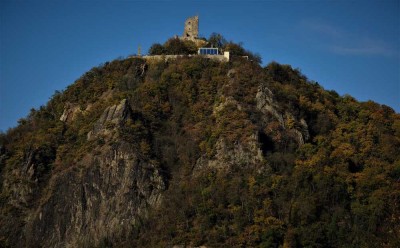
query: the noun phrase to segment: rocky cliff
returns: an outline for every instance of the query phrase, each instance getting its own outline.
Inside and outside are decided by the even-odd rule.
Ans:
[[[26,236],[26,242],[22,246],[29,244],[46,247],[85,247],[95,244],[99,244],[116,239],[120,241],[128,240],[133,227],[142,221],[141,219],[146,217],[148,209],[160,203],[161,199],[161,194],[165,189],[164,179],[157,164],[139,158],[133,147],[125,143],[121,143],[110,146],[106,145],[94,149],[92,153],[86,155],[83,160],[78,162],[77,166],[52,177],[46,190],[45,195],[40,203],[29,217],[27,226],[25,230]]]

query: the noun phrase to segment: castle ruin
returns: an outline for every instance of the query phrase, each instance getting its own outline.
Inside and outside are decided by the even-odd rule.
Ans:
[[[171,59],[175,59],[183,57],[192,57],[201,56],[205,58],[216,60],[223,62],[226,62],[230,60],[230,53],[227,51],[223,52],[223,54],[220,54],[219,48],[213,48],[203,47],[207,44],[207,40],[203,38],[199,38],[199,16],[193,16],[186,19],[185,24],[183,35],[179,39],[185,42],[186,41],[194,42],[198,49],[198,53],[196,54],[185,55],[167,54],[154,55],[150,55],[140,56],[140,50],[138,50],[138,55],[129,57],[132,58],[140,58],[148,60],[162,60],[166,61]],[[175,38],[179,38],[176,35]]]
[[[190,17],[185,21],[185,25],[183,35],[180,39],[189,40],[195,41],[198,37],[199,33],[199,17],[197,16],[193,16],[195,17]]]

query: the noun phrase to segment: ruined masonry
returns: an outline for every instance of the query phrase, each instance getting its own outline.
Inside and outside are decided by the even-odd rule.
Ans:
[[[228,51],[224,51],[221,55],[218,48],[210,48],[202,47],[208,43],[203,39],[199,38],[199,16],[194,16],[187,19],[186,18],[183,35],[179,39],[186,41],[190,41],[194,42],[199,49],[197,54],[185,55],[159,55],[131,56],[131,58],[139,57],[148,60],[163,60],[176,59],[180,57],[189,57],[200,56],[215,60],[221,61],[222,62],[226,62],[230,60],[230,54]]]
[[[197,16],[193,16],[195,17],[189,17],[185,22],[184,32],[182,37],[180,38],[186,40],[191,40],[193,41],[197,39],[199,34],[199,17]]]

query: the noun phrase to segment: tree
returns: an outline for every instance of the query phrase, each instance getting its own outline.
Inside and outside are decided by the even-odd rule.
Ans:
[[[227,43],[223,46],[224,51],[229,51],[232,55],[237,56],[248,56],[248,58],[251,62],[252,61],[259,63],[263,63],[262,62],[260,55],[256,54],[244,49],[241,43],[238,44],[231,42]]]
[[[161,55],[165,54],[166,50],[165,50],[164,46],[160,45],[162,44],[156,43],[152,45],[149,50],[149,54],[152,55]]]
[[[208,40],[210,46],[211,45],[213,47],[221,48],[225,46],[227,43],[226,39],[221,35],[221,34],[213,32],[210,36]]]
[[[188,55],[192,53],[194,53],[196,52],[191,50],[183,41],[178,38],[171,38],[164,44],[167,54],[178,55]]]

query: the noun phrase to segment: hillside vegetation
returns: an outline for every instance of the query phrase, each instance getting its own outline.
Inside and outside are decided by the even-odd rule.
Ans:
[[[326,91],[320,85],[307,79],[299,70],[273,62],[263,68],[256,62],[238,58],[228,63],[193,57],[167,61],[146,61],[139,58],[116,60],[92,69],[62,92],[56,92],[47,104],[19,121],[19,125],[0,136],[0,247],[28,246],[63,247],[67,245],[87,247],[169,247],[173,245],[219,247],[400,247],[400,116],[389,107],[372,102],[359,102],[350,96],[340,96],[334,91]]]

